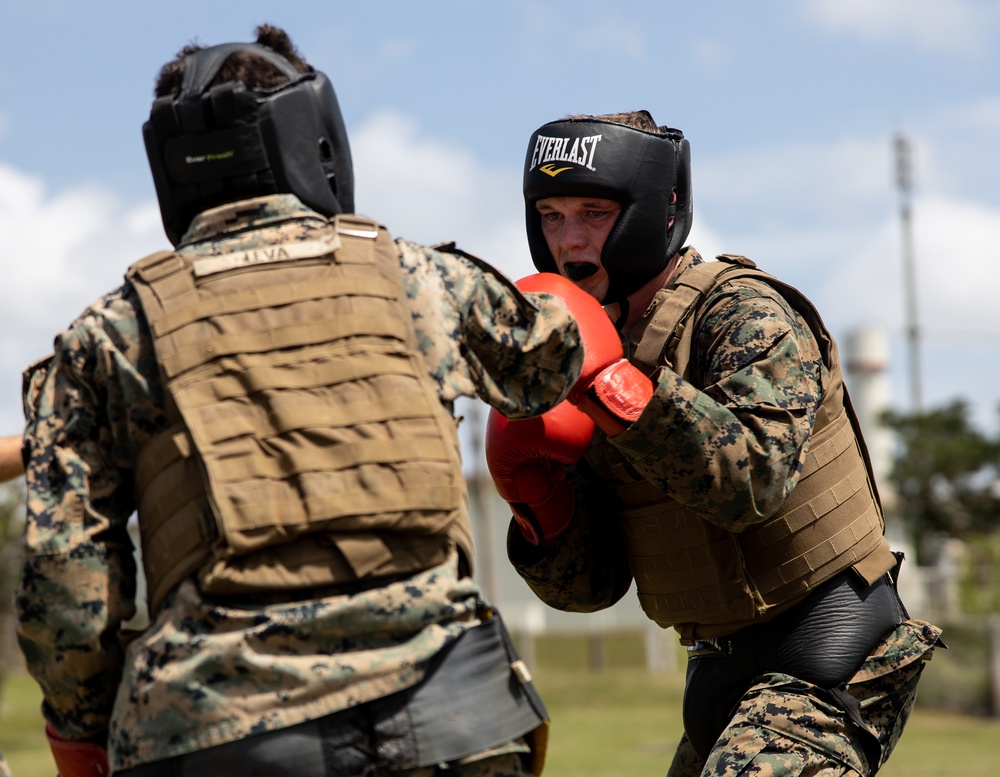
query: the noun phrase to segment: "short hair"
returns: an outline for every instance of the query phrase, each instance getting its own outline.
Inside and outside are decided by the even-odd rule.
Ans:
[[[213,79],[211,85],[229,82],[240,82],[253,89],[269,89],[285,83],[290,79],[277,66],[263,58],[246,51],[236,51],[229,57]],[[281,28],[266,24],[256,26],[256,43],[273,51],[287,60],[297,70],[305,74],[313,69],[298,52],[285,31]],[[155,83],[154,93],[156,97],[176,96],[180,93],[184,69],[184,58],[206,47],[196,44],[190,44],[179,51],[173,60],[162,66]]]
[[[604,121],[623,125],[635,129],[651,132],[658,132],[659,128],[649,111],[645,110],[631,111],[597,115],[579,114],[566,117],[571,120],[593,120]]]

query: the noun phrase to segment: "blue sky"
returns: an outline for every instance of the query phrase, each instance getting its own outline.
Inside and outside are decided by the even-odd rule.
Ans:
[[[982,427],[993,427],[1000,398],[1000,187],[1000,85],[1000,6],[990,0],[841,0],[672,2],[668,0],[463,2],[263,3],[170,2],[151,10],[133,0],[4,0],[0,15],[6,43],[0,51],[0,240],[5,256],[0,301],[0,433],[20,429],[20,373],[91,300],[119,282],[128,263],[166,246],[139,132],[151,104],[153,80],[160,66],[189,41],[211,44],[252,38],[256,23],[283,25],[306,57],[330,77],[338,93],[354,151],[359,211],[384,221],[397,234],[428,243],[452,239],[516,277],[532,271],[523,234],[520,174],[528,136],[541,123],[571,113],[648,108],[657,120],[682,129],[692,144],[695,214],[691,242],[706,255],[741,252],[810,295],[839,339],[860,327],[879,327],[889,339],[889,404],[910,410],[898,196],[893,182],[892,136],[904,131],[913,145],[915,187],[913,203],[924,405],[965,397]]]

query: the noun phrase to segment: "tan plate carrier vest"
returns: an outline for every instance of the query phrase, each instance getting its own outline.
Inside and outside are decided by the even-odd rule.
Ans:
[[[851,566],[870,584],[893,568],[895,560],[883,535],[885,525],[866,450],[843,381],[836,347],[814,307],[796,290],[760,270],[746,257],[722,255],[718,261],[693,265],[655,296],[654,308],[630,339],[630,360],[650,375],[664,362],[684,378],[688,376],[693,334],[705,302],[720,284],[739,278],[757,278],[775,287],[806,319],[819,342],[832,381],[818,411],[799,483],[774,517],[735,534],[705,520],[645,480],[601,434],[586,459],[619,497],[622,533],[642,609],[657,625],[676,628],[684,641],[721,636],[776,615],[802,599],[813,588]]]
[[[277,594],[426,569],[445,560],[450,548],[457,544],[471,565],[472,545],[455,420],[445,410],[416,347],[412,318],[403,291],[396,246],[384,228],[356,216],[337,216],[325,237],[212,256],[165,252],[145,258],[128,270],[152,332],[170,426],[141,449],[135,471],[139,523],[151,612],[186,577],[195,573],[203,592],[215,595]]]

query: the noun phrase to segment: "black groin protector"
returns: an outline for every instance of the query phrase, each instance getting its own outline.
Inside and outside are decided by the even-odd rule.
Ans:
[[[332,85],[321,71],[299,72],[286,59],[267,48],[253,43],[229,43],[201,50],[186,57],[180,94],[155,99],[148,121],[143,124],[143,135],[166,234],[176,247],[196,214],[215,205],[270,193],[293,193],[311,208],[327,216],[354,211],[354,178],[346,129]],[[236,81],[207,87],[229,56],[241,50],[267,59],[289,77],[288,82],[272,89],[253,90]]]
[[[606,121],[588,118],[559,120],[545,124],[533,133],[528,146],[523,177],[528,243],[534,265],[539,271],[557,272],[556,264],[542,233],[540,216],[535,206],[539,199],[556,196],[599,197],[619,201],[623,208],[602,249],[602,260],[610,281],[604,304],[622,300],[658,273],[683,246],[691,229],[692,206],[689,144],[679,130],[661,126],[657,132],[649,132]],[[666,227],[672,217],[673,227]],[[671,203],[674,192],[678,199]]]

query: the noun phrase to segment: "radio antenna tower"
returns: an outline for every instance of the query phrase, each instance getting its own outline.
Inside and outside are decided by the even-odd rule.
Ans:
[[[910,144],[907,136],[902,133],[897,133],[894,139],[896,182],[899,193],[902,240],[906,326],[909,355],[910,386],[912,408],[914,412],[922,412],[922,399],[920,349],[920,333],[917,314],[916,281],[911,201],[912,197],[913,181]]]

